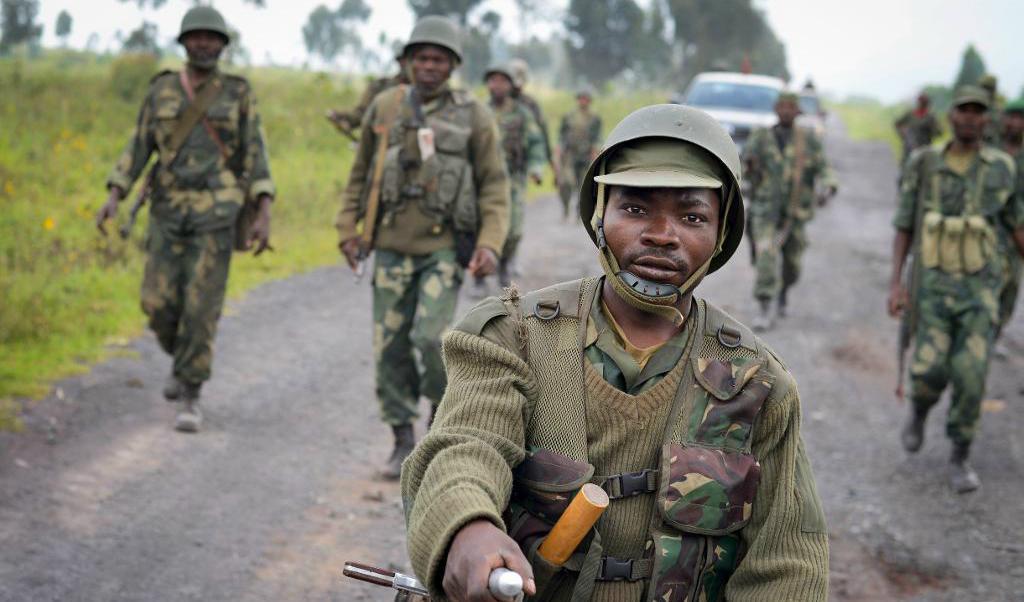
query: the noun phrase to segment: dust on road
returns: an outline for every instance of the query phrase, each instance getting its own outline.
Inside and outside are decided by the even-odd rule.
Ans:
[[[206,389],[207,429],[198,436],[180,435],[169,428],[174,410],[158,396],[169,363],[148,335],[128,345],[135,355],[102,363],[85,376],[61,381],[50,397],[29,407],[26,433],[0,437],[0,600],[390,600],[386,590],[341,579],[341,563],[350,558],[407,571],[398,485],[374,481],[374,471],[390,450],[389,430],[378,421],[372,379],[369,289],[341,268],[329,268],[266,285],[232,306],[220,329],[214,379]],[[897,434],[906,409],[892,400],[896,326],[884,313],[896,168],[884,145],[850,142],[833,122],[828,145],[842,191],[809,227],[810,244],[803,279],[791,296],[790,316],[766,337],[797,377],[803,398],[803,431],[832,530],[832,597],[836,600],[1013,600],[1024,587],[1024,518],[1016,510],[1024,487],[1020,371],[1024,364],[1024,327],[1018,319],[1008,331],[1013,359],[994,363],[974,464],[985,484],[975,495],[954,496],[944,484],[949,447],[943,436],[944,403],[930,418],[924,450],[909,458],[899,446]],[[543,198],[529,208],[521,261],[521,289],[597,273],[596,256],[581,227],[562,223],[556,198]],[[753,316],[752,270],[743,251],[726,268],[707,279],[698,292],[746,322]]]

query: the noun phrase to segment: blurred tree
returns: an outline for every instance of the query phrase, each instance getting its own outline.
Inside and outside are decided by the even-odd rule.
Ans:
[[[644,32],[644,13],[634,0],[570,0],[565,22],[566,29],[569,35],[566,44],[573,72],[591,82],[602,84],[616,76],[633,63],[636,48]]]
[[[634,70],[638,79],[649,84],[659,84],[675,79],[675,74],[671,70],[672,58],[672,45],[668,35],[668,18],[661,2],[654,1],[650,11],[646,16],[643,33],[637,41],[637,45],[634,51],[636,60]]]
[[[15,46],[23,43],[31,49],[37,49],[44,28],[36,22],[39,9],[39,0],[1,0],[0,5],[0,54],[7,54]]]
[[[749,60],[755,73],[777,76],[788,80],[789,76],[784,45],[769,26],[762,12],[752,6],[751,0],[668,0],[667,4],[675,26],[675,37],[683,46],[683,78],[687,79],[700,72],[713,68],[726,68],[738,71],[745,58]]]
[[[119,0],[123,3],[131,2],[136,4],[141,9],[149,7],[156,10],[166,4],[168,0]],[[245,2],[253,5],[257,7],[262,8],[266,6],[266,0],[242,0]],[[191,4],[195,5],[201,3],[197,0],[191,0]],[[205,3],[210,4],[210,2]]]
[[[461,67],[463,79],[471,85],[477,84],[492,61],[491,43],[498,37],[501,24],[501,16],[494,11],[488,11],[481,17],[479,25],[468,26],[464,29],[463,44],[463,63]]]
[[[457,20],[464,29],[467,28],[469,15],[483,0],[407,0],[417,19],[430,15],[443,15]]]
[[[242,64],[247,65],[251,63],[251,52],[241,43],[241,32],[237,29],[228,25],[230,43],[224,50],[222,58],[225,63],[231,65],[238,65]]]
[[[973,44],[968,44],[963,54],[960,68],[953,85],[953,90],[962,85],[975,85],[987,71],[984,60]]]
[[[529,36],[529,25],[534,20],[534,16],[537,10],[539,2],[536,0],[514,0],[517,10],[519,25],[519,39],[524,42]]]
[[[61,40],[62,46],[67,47],[67,40],[71,33],[73,23],[71,15],[65,10],[61,10],[56,20],[55,27],[55,33]]]
[[[149,54],[157,57],[161,56],[162,52],[158,39],[158,29],[156,24],[144,21],[138,28],[132,31],[123,39],[122,46],[122,52],[129,53],[136,53]]]
[[[330,64],[347,49],[357,56],[362,52],[362,40],[356,25],[367,20],[372,12],[370,7],[362,0],[344,0],[337,10],[332,11],[322,4],[314,9],[303,28],[303,37],[307,51],[312,55],[317,55]]]

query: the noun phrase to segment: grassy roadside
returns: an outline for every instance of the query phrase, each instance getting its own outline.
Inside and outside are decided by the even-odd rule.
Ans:
[[[848,100],[838,103],[830,103],[829,108],[837,113],[846,126],[850,137],[855,140],[866,140],[881,141],[887,143],[892,149],[894,157],[899,158],[902,152],[900,140],[893,126],[894,122],[906,108],[896,105],[883,105],[878,101],[864,100]]]
[[[0,429],[14,425],[19,404],[10,400],[43,396],[54,379],[86,371],[95,362],[123,350],[124,343],[144,330],[144,319],[137,305],[143,260],[142,241],[147,221],[142,214],[130,240],[98,237],[91,219],[105,197],[104,180],[130,134],[149,78],[159,66],[143,59],[112,59],[83,54],[53,52],[35,61],[0,59],[0,120],[0,221]],[[343,82],[340,77],[285,69],[262,68],[242,71],[254,84],[266,132],[278,199],[273,208],[273,239],[277,252],[258,257],[235,255],[228,294],[235,299],[258,284],[338,261],[333,219],[352,159],[352,147],[322,117],[327,108],[353,105],[362,82]],[[596,99],[595,109],[603,116],[606,132],[632,109],[664,99],[660,93],[612,94]],[[554,144],[560,117],[575,104],[570,92],[533,90],[545,110]],[[549,173],[541,186],[531,186],[531,197],[554,191]],[[121,220],[127,216],[128,202],[122,206]]]

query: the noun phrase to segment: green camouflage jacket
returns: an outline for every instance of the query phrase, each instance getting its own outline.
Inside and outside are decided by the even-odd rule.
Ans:
[[[200,230],[211,230],[232,225],[244,200],[264,194],[273,196],[275,192],[269,169],[265,142],[253,92],[245,78],[216,72],[194,91],[197,95],[217,77],[224,87],[205,115],[218,135],[228,154],[227,159],[201,122],[194,127],[173,159],[167,164],[169,142],[178,122],[189,102],[176,71],[163,71],[152,79],[138,116],[135,131],[107,180],[107,187],[116,186],[126,193],[142,172],[153,153],[157,153],[159,161],[151,195],[151,216]]]
[[[512,179],[523,179],[529,174],[540,174],[546,162],[541,130],[533,114],[527,106],[519,100],[509,97],[500,106],[491,102],[490,107],[494,114],[500,131],[507,169]]]
[[[525,105],[530,111],[534,117],[539,127],[542,139],[544,156],[546,162],[552,161],[552,154],[550,146],[550,138],[546,120],[543,114],[540,106],[536,99],[522,91],[517,92],[519,93],[514,93],[514,98]]]
[[[834,185],[821,140],[811,130],[794,126],[781,149],[779,144],[780,126],[755,130],[744,149],[743,158],[747,171],[745,175],[752,185],[752,199],[749,212],[754,216],[780,224],[790,217],[801,222],[810,220],[813,216],[816,186],[822,182]],[[796,142],[798,135],[803,137],[803,164],[795,206],[791,208],[794,176],[793,171],[797,163]]]
[[[933,112],[929,111],[923,115],[918,115],[913,108],[904,113],[893,123],[899,134],[903,145],[905,156],[917,148],[928,145],[943,132],[941,126]]]
[[[599,116],[591,112],[584,112],[577,109],[565,115],[561,121],[559,137],[559,145],[564,153],[569,153],[582,160],[589,160],[592,152],[600,148],[602,123]]]

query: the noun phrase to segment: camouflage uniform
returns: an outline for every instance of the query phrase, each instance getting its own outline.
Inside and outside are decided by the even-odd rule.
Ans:
[[[516,83],[517,87],[513,91],[513,97],[529,109],[535,120],[539,128],[543,150],[544,161],[550,164],[553,159],[548,128],[547,123],[540,106],[537,100],[530,95],[522,91],[520,87]]]
[[[246,79],[214,71],[195,91],[197,97],[208,86],[221,84],[223,88],[205,115],[230,155],[226,161],[219,147],[201,123],[194,127],[173,159],[167,151],[172,133],[189,102],[176,72],[164,71],[153,79],[140,111],[135,131],[106,183],[127,192],[155,151],[159,159],[150,197],[150,221],[146,244],[148,256],[142,288],[142,307],[162,348],[174,358],[173,375],[183,382],[196,385],[210,379],[213,341],[222,307],[233,243],[235,221],[244,199],[274,194],[262,130],[253,92]]]
[[[752,199],[749,208],[754,239],[757,250],[754,296],[763,301],[770,300],[797,282],[801,269],[801,257],[808,244],[804,225],[813,217],[815,202],[815,190],[819,180],[831,180],[822,142],[811,131],[793,126],[790,130],[777,125],[773,127],[754,131],[744,151],[744,163],[749,166],[748,177],[752,184]],[[797,162],[797,136],[803,138],[803,166],[795,201],[792,190],[794,169]],[[778,241],[787,227],[789,231],[784,240]],[[779,277],[780,254],[781,258],[781,292]]]
[[[1012,235],[1012,229],[1008,226],[1005,231],[1006,236],[1001,238],[1007,258],[1004,285],[999,296],[999,320],[997,332],[997,337],[1002,333],[1012,317],[1020,288],[1024,263],[1015,245]],[[1015,163],[1017,175],[1015,195],[1019,203],[1024,204],[1024,150],[1019,150],[1011,156]]]
[[[929,146],[935,138],[941,135],[942,129],[940,124],[934,113],[929,110],[922,114],[917,109],[910,109],[900,116],[893,124],[900,135],[903,151],[901,164],[905,163],[911,152],[922,146]]]
[[[509,231],[501,253],[501,259],[505,264],[515,256],[519,242],[522,238],[525,207],[525,196],[528,174],[541,174],[545,161],[542,134],[533,114],[521,101],[509,97],[501,105],[491,104],[501,135],[501,142],[505,157],[510,186],[510,208]]]
[[[377,393],[383,421],[394,427],[409,425],[418,414],[417,403],[421,395],[438,404],[446,384],[441,357],[440,336],[452,321],[464,268],[455,261],[454,213],[471,209],[479,224],[477,246],[489,248],[497,253],[503,248],[508,227],[508,180],[499,145],[498,130],[490,110],[463,91],[451,90],[446,82],[434,97],[422,101],[423,124],[417,124],[408,88],[392,88],[378,95],[368,109],[362,127],[359,145],[336,223],[342,243],[358,236],[357,224],[362,221],[379,138],[374,128],[382,126],[391,103],[399,102],[398,114],[389,132],[380,195],[380,218],[376,232],[373,306]],[[420,125],[434,130],[436,153],[432,158],[422,162],[416,135]]]
[[[591,111],[583,111],[578,108],[562,117],[559,133],[559,143],[561,163],[559,177],[559,193],[563,206],[564,215],[569,216],[571,198],[574,190],[578,190],[580,182],[588,167],[592,157],[600,147],[602,125],[600,117]]]
[[[929,266],[928,251],[922,249],[917,255],[922,264],[919,286],[913,293],[917,322],[911,368],[911,399],[916,412],[922,416],[936,403],[948,383],[952,380],[953,394],[946,428],[948,437],[956,444],[969,445],[975,434],[988,367],[989,355],[998,322],[998,296],[1003,286],[1006,257],[1005,245],[997,242],[987,251],[983,267],[972,273],[958,267],[962,253],[960,248],[935,252],[952,257],[949,265]],[[1007,229],[1021,225],[1020,201],[1013,197],[1015,167],[1007,155],[993,147],[983,146],[964,175],[959,174],[946,164],[944,150],[924,148],[914,152],[908,161],[901,188],[901,198],[893,223],[896,228],[924,238],[932,227],[928,213],[922,218],[923,226],[915,223],[919,203],[924,203],[921,210],[944,216],[982,216],[996,238],[1005,238]],[[934,245],[940,250],[945,242]]]

